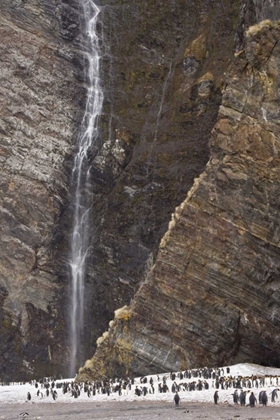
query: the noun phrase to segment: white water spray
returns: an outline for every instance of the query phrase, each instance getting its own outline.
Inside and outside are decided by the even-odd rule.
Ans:
[[[89,223],[90,209],[91,207],[89,190],[90,174],[90,166],[88,157],[91,147],[96,143],[98,136],[98,118],[101,113],[103,101],[103,93],[101,87],[99,66],[100,62],[100,40],[97,34],[97,21],[100,10],[92,0],[83,0],[82,4],[84,13],[85,28],[88,45],[87,46],[88,72],[87,76],[89,85],[88,86],[86,107],[82,123],[82,127],[78,141],[78,150],[74,162],[72,173],[72,181],[75,189],[73,227],[71,239],[71,257],[70,261],[71,271],[71,306],[70,310],[71,316],[70,322],[71,326],[70,337],[70,372],[71,378],[76,372],[76,366],[84,320],[84,283],[86,272],[86,263],[89,244],[89,234],[90,228]]]

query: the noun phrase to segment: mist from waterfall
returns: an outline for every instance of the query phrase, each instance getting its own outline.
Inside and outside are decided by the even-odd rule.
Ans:
[[[101,88],[100,73],[100,39],[97,33],[97,21],[100,10],[92,0],[83,0],[82,5],[84,14],[86,47],[87,63],[87,73],[88,87],[85,111],[78,140],[78,149],[75,158],[72,173],[72,180],[74,192],[74,197],[73,226],[71,238],[71,256],[70,260],[71,274],[71,294],[70,317],[70,374],[72,378],[76,372],[77,358],[79,354],[82,333],[84,321],[84,287],[86,272],[86,266],[89,243],[89,233],[90,231],[89,220],[91,208],[90,191],[90,162],[89,158],[90,150],[97,140],[98,136],[98,118],[101,113],[103,101],[103,93]]]

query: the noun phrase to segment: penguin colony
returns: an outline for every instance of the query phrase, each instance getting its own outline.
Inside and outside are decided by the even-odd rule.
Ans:
[[[137,396],[146,396],[147,394],[164,393],[170,393],[177,407],[180,401],[179,392],[184,393],[194,391],[198,391],[215,389],[213,398],[216,405],[219,401],[219,397],[218,390],[232,389],[232,400],[234,404],[239,404],[243,406],[249,405],[254,408],[257,404],[267,406],[269,398],[273,404],[278,397],[278,382],[280,386],[280,377],[276,376],[234,376],[230,376],[230,368],[226,368],[226,372],[222,369],[216,369],[204,368],[202,369],[193,369],[161,376],[157,375],[152,375],[148,377],[142,377],[138,379],[139,383],[137,385],[135,378],[118,378],[102,381],[89,381],[84,383],[80,383],[72,381],[56,381],[55,378],[44,378],[39,381],[32,381],[29,383],[35,387],[34,394],[27,392],[27,401],[34,401],[34,399],[51,398],[55,401],[61,393],[69,395],[74,398],[79,398],[82,393],[86,393],[88,398],[93,398],[98,394],[104,394],[108,396],[112,394],[125,395],[133,394]],[[251,388],[259,389],[258,395],[255,395]],[[173,383],[168,386],[167,381]],[[263,389],[268,386],[270,390]]]

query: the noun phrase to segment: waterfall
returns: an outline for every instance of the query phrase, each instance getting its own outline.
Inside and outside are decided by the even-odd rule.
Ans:
[[[73,225],[71,239],[71,257],[70,261],[71,273],[71,295],[70,318],[70,372],[71,378],[76,372],[77,359],[79,352],[84,320],[84,286],[86,271],[86,266],[89,243],[89,230],[90,232],[89,220],[91,205],[89,186],[90,180],[90,171],[89,152],[93,145],[97,142],[98,134],[98,118],[101,113],[103,101],[103,94],[101,86],[99,66],[100,58],[100,40],[97,34],[97,21],[100,10],[92,0],[83,0],[82,5],[84,14],[85,28],[85,35],[87,43],[87,50],[86,54],[88,63],[87,74],[88,85],[86,105],[84,115],[81,126],[80,134],[78,138],[78,149],[74,161],[72,173],[72,179],[74,194]]]
[[[162,111],[165,98],[166,94],[167,87],[168,83],[171,78],[172,74],[172,61],[171,61],[169,66],[169,70],[166,78],[163,85],[162,93],[160,103],[159,110],[157,114],[156,121],[156,125],[155,129],[154,138],[152,146],[152,151],[153,151],[155,143],[157,142],[158,132],[160,125],[160,120],[162,116]]]
[[[170,61],[169,68],[168,72],[163,85],[160,101],[159,108],[156,118],[155,129],[152,143],[150,149],[148,158],[147,163],[148,169],[149,171],[149,166],[153,164],[152,163],[153,156],[155,152],[155,148],[157,143],[158,137],[158,133],[162,116],[162,112],[164,103],[166,97],[166,93],[168,85],[168,83],[170,80],[172,76],[173,71],[172,68],[172,61]]]

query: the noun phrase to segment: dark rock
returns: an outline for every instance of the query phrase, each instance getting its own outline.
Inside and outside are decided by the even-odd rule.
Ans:
[[[280,23],[264,22],[250,28],[247,32],[245,50],[236,56],[227,73],[224,97],[211,138],[210,160],[201,176],[197,178],[185,201],[177,208],[167,231],[162,240],[155,264],[130,306],[117,311],[108,331],[99,341],[96,353],[80,372],[78,379],[129,374],[133,375],[182,370],[196,366],[221,366],[234,363],[249,362],[279,367],[279,352],[278,339],[280,331],[279,284],[280,263],[279,252],[279,146],[276,140],[280,134],[280,123],[278,114],[279,98],[280,47],[279,43]]]
[[[92,228],[85,289],[85,324],[80,361],[92,354],[96,340],[103,332],[117,307],[129,304],[156,258],[160,241],[167,229],[172,212],[185,199],[194,181],[204,170],[209,157],[209,138],[215,124],[224,89],[224,107],[232,118],[245,107],[252,117],[268,120],[277,119],[277,109],[262,101],[261,109],[245,100],[246,83],[237,93],[224,77],[235,51],[245,46],[244,34],[251,24],[270,15],[272,2],[217,0],[165,2],[161,0],[134,2],[127,0],[105,0],[99,2],[102,7],[99,31],[103,34],[101,72],[105,99],[100,124],[100,137],[88,155],[92,168]],[[64,370],[68,357],[68,317],[69,235],[72,217],[72,196],[70,176],[77,138],[85,105],[87,88],[86,67],[87,37],[82,32],[83,20],[79,0],[2,0],[0,29],[1,75],[0,161],[2,165],[1,188],[1,237],[0,250],[1,320],[0,370],[5,378],[18,379],[49,374]],[[272,47],[275,37],[270,30],[271,39],[256,39],[256,44],[248,44],[244,53],[243,63],[257,69],[265,64],[266,45]],[[270,135],[265,131],[263,145],[256,135],[247,147],[247,153],[255,157],[256,149],[270,159]],[[234,189],[247,173],[233,175],[232,168],[227,166],[217,173],[221,180],[231,178]],[[237,330],[236,318],[227,321],[221,314],[221,322],[228,332]],[[262,81],[256,78],[253,89],[257,98],[263,91]],[[266,190],[264,186],[255,185],[256,194],[263,195]],[[202,328],[197,320],[188,327],[198,331]],[[274,308],[278,291],[274,290],[273,298],[268,303]],[[275,16],[279,15],[279,5],[274,1]],[[235,147],[242,147],[242,139],[237,139]],[[276,199],[271,192],[272,204],[277,207]],[[158,328],[170,331],[167,323]],[[278,275],[271,269],[268,276]]]

